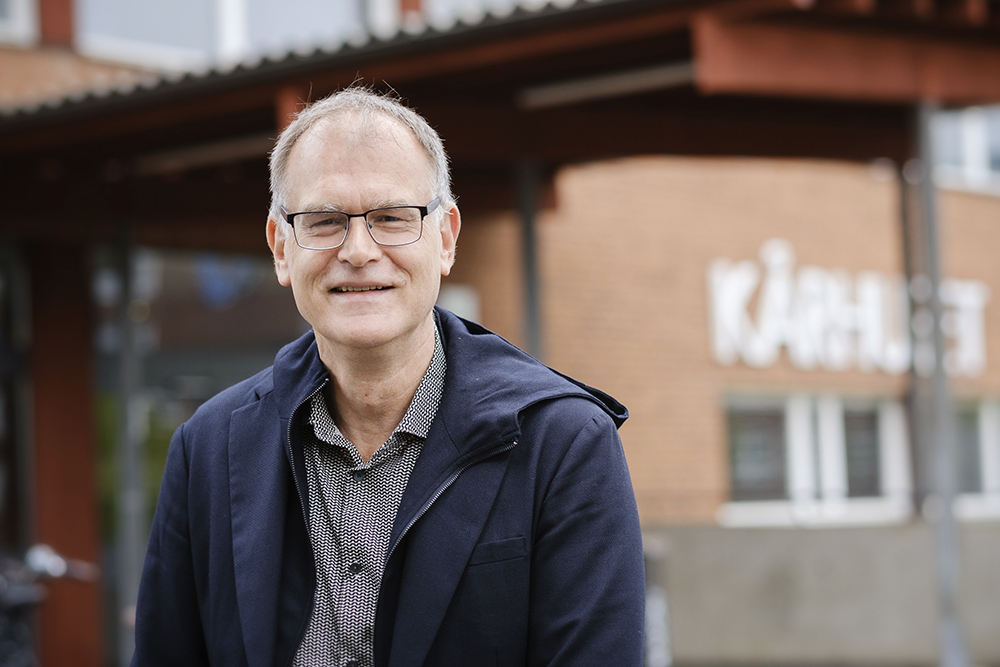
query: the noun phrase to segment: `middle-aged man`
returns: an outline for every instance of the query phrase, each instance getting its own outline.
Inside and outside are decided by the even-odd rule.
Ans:
[[[604,394],[554,372],[485,329],[435,307],[440,281],[452,268],[460,225],[442,142],[423,118],[394,100],[352,87],[305,109],[280,137],[271,158],[273,203],[266,230],[279,282],[291,287],[298,308],[313,330],[280,351],[272,367],[214,397],[177,431],[171,444],[142,579],[136,618],[136,666],[435,666],[490,667],[502,665],[633,666],[641,664],[644,589],[640,532],[634,496],[616,427],[627,417],[623,406]]]

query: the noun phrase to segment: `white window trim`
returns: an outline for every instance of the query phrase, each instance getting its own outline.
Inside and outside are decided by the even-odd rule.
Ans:
[[[795,394],[785,401],[786,444],[786,478],[789,500],[757,501],[736,501],[723,504],[717,512],[717,522],[726,527],[837,527],[893,524],[907,521],[912,515],[912,486],[905,411],[900,401],[884,400],[877,404],[878,417],[881,496],[876,498],[848,498],[845,437],[843,422],[843,400],[838,396],[824,395],[814,399],[806,394]]]
[[[222,66],[233,66],[248,57],[250,53],[249,32],[249,22],[247,0],[217,0],[216,6],[217,18],[216,43],[216,57]]]
[[[37,9],[35,0],[10,0],[11,17],[4,19],[0,19],[0,43],[29,47],[35,45],[38,40],[38,26]]]
[[[848,487],[843,404],[837,396],[826,395],[818,398],[816,402],[817,424],[817,441],[819,453],[819,465],[821,497],[826,504],[842,504],[848,499]]]
[[[171,46],[107,35],[91,34],[78,34],[76,38],[76,47],[80,54],[94,58],[144,67],[164,72],[179,73],[189,71],[201,71],[209,68],[210,60],[207,54],[198,50]]]
[[[961,520],[970,521],[995,520],[1000,519],[1000,401],[993,399],[985,399],[979,405],[978,413],[979,431],[979,447],[982,493],[974,494],[960,494],[956,499],[953,507],[956,517]]]
[[[987,118],[985,109],[981,107],[969,107],[957,113],[959,118],[962,149],[962,165],[939,164],[934,167],[934,180],[941,187],[955,190],[1000,196],[1000,172],[991,169]]]

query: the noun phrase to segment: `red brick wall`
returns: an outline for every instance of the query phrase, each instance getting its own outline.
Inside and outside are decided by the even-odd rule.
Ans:
[[[728,497],[728,468],[724,414],[727,393],[834,392],[872,397],[903,395],[907,377],[876,373],[797,370],[784,355],[775,366],[761,370],[740,363],[725,368],[711,354],[706,269],[713,258],[756,259],[762,242],[775,236],[789,240],[797,253],[797,265],[903,273],[897,182],[882,179],[866,165],[808,161],[640,157],[564,168],[556,178],[557,208],[544,216],[540,234],[547,363],[613,394],[629,407],[633,416],[621,431],[644,523],[712,522],[718,505]],[[942,205],[945,215],[946,276],[983,279],[996,287],[998,302],[987,308],[991,369],[983,378],[956,383],[957,391],[976,394],[1000,392],[1000,276],[994,250],[1000,246],[1000,199],[946,193]]]

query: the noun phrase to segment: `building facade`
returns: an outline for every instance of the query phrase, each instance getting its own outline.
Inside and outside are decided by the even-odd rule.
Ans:
[[[545,359],[554,367],[613,393],[633,414],[621,431],[651,554],[650,566],[666,592],[674,661],[685,664],[703,662],[933,663],[937,651],[932,521],[934,506],[920,475],[927,458],[918,445],[911,384],[929,372],[925,276],[906,276],[901,174],[889,163],[854,164],[832,161],[638,156],[566,167],[554,175],[552,201],[539,222]],[[993,563],[1000,547],[1000,359],[1000,306],[994,301],[1000,270],[990,249],[1000,242],[1000,199],[988,193],[950,190],[941,193],[947,356],[955,404],[960,477],[955,511],[961,522],[962,611],[976,664],[1000,661],[995,600],[1000,578]],[[512,224],[500,216],[466,225],[454,279],[483,287],[505,283],[500,270],[478,263],[487,244],[497,257],[517,255],[502,235]],[[519,321],[483,306],[483,322],[518,339]],[[491,293],[483,304],[504,301]]]

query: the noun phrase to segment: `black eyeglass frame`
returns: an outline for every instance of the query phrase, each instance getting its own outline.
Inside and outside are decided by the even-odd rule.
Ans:
[[[300,248],[311,250],[330,250],[339,248],[345,243],[350,231],[352,218],[364,218],[369,235],[376,244],[383,247],[401,247],[415,243],[422,238],[423,224],[425,218],[440,206],[441,198],[437,197],[425,206],[407,205],[389,206],[372,209],[360,214],[351,214],[338,210],[302,211],[289,213],[283,206],[280,207],[287,223],[292,227],[293,237]],[[421,215],[420,232],[415,239],[403,243],[393,244],[382,243],[377,240],[372,232],[371,225],[366,218],[368,214],[378,211],[391,210],[404,208],[417,209]],[[347,227],[344,233],[344,237],[338,245],[323,248],[319,248],[303,245],[297,238],[294,220],[296,216],[316,213],[339,214],[347,217]]]

